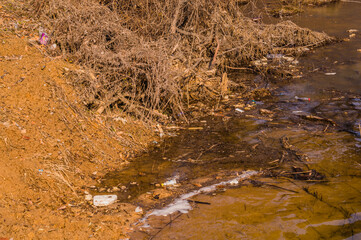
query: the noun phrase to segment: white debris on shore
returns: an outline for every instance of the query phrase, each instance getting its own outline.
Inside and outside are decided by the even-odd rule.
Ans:
[[[212,192],[216,190],[217,186],[230,185],[237,185],[240,181],[251,177],[259,173],[253,170],[249,170],[242,173],[242,174],[233,179],[208,186],[193,191],[182,195],[178,198],[177,198],[171,203],[165,207],[161,209],[156,209],[146,214],[139,222],[144,222],[151,216],[166,216],[172,214],[176,212],[185,213],[192,209],[192,206],[189,204],[188,199],[196,195],[203,193],[207,193]],[[150,225],[145,225],[142,227],[146,227]]]

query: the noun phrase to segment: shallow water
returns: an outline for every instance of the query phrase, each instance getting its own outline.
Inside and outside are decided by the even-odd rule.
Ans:
[[[157,188],[156,184],[160,184],[173,178],[179,185],[180,193],[195,191],[188,185],[200,178],[207,177],[208,181],[202,182],[202,187],[217,182],[218,177],[217,173],[222,172],[219,182],[224,178],[230,179],[246,169],[260,170],[272,166],[273,161],[281,158],[280,139],[287,136],[291,145],[308,156],[306,164],[308,168],[316,170],[326,176],[327,181],[301,181],[283,177],[258,179],[265,184],[259,186],[247,184],[214,193],[194,194],[191,199],[202,203],[192,205],[193,209],[186,214],[173,214],[167,217],[151,216],[148,220],[151,227],[134,234],[134,239],[146,239],[152,236],[156,239],[361,239],[361,138],[358,134],[358,126],[361,122],[361,98],[351,96],[361,93],[361,52],[356,51],[361,48],[361,33],[359,32],[348,41],[338,43],[318,49],[299,59],[301,65],[306,68],[304,77],[277,90],[278,97],[273,104],[279,112],[284,113],[272,120],[245,117],[246,114],[230,114],[225,122],[224,116],[206,118],[199,122],[191,124],[198,130],[180,130],[177,137],[169,139],[154,151],[133,160],[128,169],[121,172],[109,173],[102,184],[109,186],[117,186],[126,185],[127,191],[118,194],[121,200],[129,199],[135,203],[139,203],[137,197],[148,192],[150,194]],[[342,38],[349,38],[348,29],[361,29],[361,3],[339,3],[319,8],[309,9],[304,13],[293,19],[297,24]],[[339,127],[328,130],[331,126],[326,124],[303,122],[296,124],[291,119],[303,114],[311,114],[334,120]],[[311,98],[311,101],[298,101],[295,96]],[[157,206],[157,200],[152,199],[151,205]],[[269,107],[273,103],[263,103]],[[330,76],[324,73],[337,73]]]
[[[361,225],[361,160],[360,139],[348,133],[342,132],[335,132],[311,131],[289,126],[285,128],[269,129],[262,131],[261,135],[266,135],[276,140],[285,135],[289,137],[290,143],[309,157],[308,164],[327,176],[328,182],[324,183],[307,183],[285,179],[276,179],[271,182],[286,189],[297,191],[297,193],[264,187],[259,188],[248,186],[228,190],[215,196],[205,195],[199,195],[195,200],[212,203],[209,205],[200,205],[186,216],[182,216],[156,236],[157,239],[313,239],[360,239]],[[359,34],[348,41],[318,49],[313,53],[300,59],[301,64],[312,70],[318,68],[319,70],[303,79],[280,89],[280,100],[292,99],[296,96],[312,98],[310,102],[299,102],[280,106],[285,111],[295,111],[310,112],[320,104],[321,99],[328,97],[329,92],[321,91],[326,88],[361,93],[361,54],[356,50],[361,48],[361,38]],[[299,25],[316,30],[320,30],[344,39],[350,35],[345,30],[352,29],[360,30],[361,22],[361,4],[353,3],[340,3],[334,5],[313,9],[308,9],[306,13],[294,19]],[[356,112],[356,117],[350,119],[356,123],[360,123],[360,116],[359,99],[355,98],[351,104],[331,100],[327,102],[328,106],[338,106],[329,111],[337,111],[341,113],[350,109]],[[321,105],[317,110],[322,111],[326,104]],[[337,73],[334,75],[324,75],[331,72]]]
[[[361,52],[356,51],[361,48],[361,38],[360,33],[361,19],[360,15],[361,3],[353,3],[341,2],[326,7],[318,8],[313,8],[307,9],[305,13],[292,19],[296,23],[301,26],[309,28],[313,30],[322,31],[332,36],[342,39],[349,39],[349,40],[332,45],[317,49],[316,51],[305,58],[300,59],[301,64],[306,66],[311,70],[319,67],[318,71],[307,79],[307,84],[316,88],[320,88],[331,87],[340,90],[361,93]],[[353,29],[358,30],[354,37],[349,38],[351,34],[347,31]],[[328,76],[324,73],[336,73],[336,75]]]

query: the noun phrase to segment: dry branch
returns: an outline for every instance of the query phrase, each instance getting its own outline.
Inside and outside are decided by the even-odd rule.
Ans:
[[[59,45],[57,53],[82,65],[86,68],[91,69],[94,75],[75,73],[73,83],[79,90],[85,104],[101,113],[107,108],[119,108],[142,118],[155,117],[163,118],[165,114],[182,117],[183,100],[183,92],[187,92],[188,101],[192,90],[198,91],[198,87],[210,80],[204,77],[202,82],[194,82],[199,86],[190,87],[191,79],[217,62],[217,68],[242,69],[249,66],[250,62],[261,58],[268,54],[286,53],[291,54],[299,54],[305,51],[306,47],[316,47],[334,40],[325,34],[301,28],[289,21],[269,25],[256,22],[242,15],[242,6],[235,1],[199,0],[195,1],[181,0],[126,0],[122,1],[110,0],[86,0],[82,1],[70,0],[27,0],[34,13],[41,17],[42,21],[52,33],[50,42]],[[221,93],[219,83],[217,89],[204,88],[213,93]],[[209,67],[201,64],[210,60]]]

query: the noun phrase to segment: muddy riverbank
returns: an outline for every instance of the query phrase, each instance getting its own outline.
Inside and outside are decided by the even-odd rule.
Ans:
[[[204,61],[200,65],[194,54],[187,67],[184,87],[184,110],[171,112],[180,121],[171,123],[161,112],[142,105],[148,96],[140,94],[133,99],[128,95],[120,100],[106,95],[96,96],[98,89],[109,85],[98,75],[73,63],[75,58],[63,55],[65,62],[58,51],[50,51],[50,45],[59,51],[65,39],[60,33],[58,42],[45,46],[39,44],[37,34],[39,23],[23,15],[13,16],[20,6],[6,1],[0,8],[0,41],[1,131],[1,158],[0,213],[4,220],[0,227],[0,237],[38,239],[125,239],[168,239],[297,238],[347,238],[360,233],[359,220],[360,125],[359,54],[360,33],[354,30],[359,24],[357,16],[357,5],[342,3],[316,9],[309,9],[299,18],[292,19],[302,26],[323,31],[345,40],[315,51],[304,42],[295,43],[279,29],[286,29],[297,32],[300,28],[288,22],[276,26],[259,24],[259,19],[254,16],[246,21],[267,36],[270,30],[285,37],[287,43],[280,41],[281,52],[257,53],[247,66],[226,65],[216,68],[224,59],[220,57],[213,68],[208,59],[217,59],[215,51],[220,47],[219,56],[225,56],[228,50],[218,46],[216,39],[210,38],[209,51],[197,50]],[[105,207],[94,206],[93,196],[115,194],[119,202]],[[179,36],[196,41],[209,39],[187,34],[193,28],[179,24]],[[302,36],[306,34],[314,47],[319,45],[314,39],[330,39],[325,35],[302,29]],[[181,200],[181,214],[171,211],[169,216],[161,216],[177,199]],[[101,45],[85,40],[83,47],[91,46],[93,56],[102,56]],[[135,117],[148,116],[149,112],[155,115],[159,125],[152,121],[145,123]],[[122,111],[131,105],[126,99],[138,102],[126,114]],[[174,50],[179,57],[185,48],[179,47]],[[71,9],[81,16],[89,12]],[[120,29],[112,24],[110,30],[116,32]],[[131,157],[135,152],[145,153],[137,157]],[[107,45],[105,52],[112,51],[112,45]],[[326,26],[312,26],[315,21]],[[124,80],[124,87],[132,91]],[[81,84],[89,86],[85,92]],[[82,35],[84,31],[72,31]]]
[[[136,198],[131,200],[147,209],[147,203],[153,207],[160,208],[171,202],[173,194],[178,195],[226,179],[224,172],[228,172],[229,178],[242,174],[242,170],[253,169],[262,172],[261,177],[241,182],[237,188],[231,187],[219,189],[211,193],[201,194],[191,198],[194,209],[185,214],[175,213],[165,217],[151,217],[148,221],[149,226],[139,228],[133,236],[134,239],[240,239],[262,239],[266,238],[279,239],[357,239],[361,231],[360,213],[361,205],[359,199],[361,194],[360,175],[361,162],[360,113],[360,61],[360,34],[356,31],[361,22],[356,13],[361,9],[358,3],[340,3],[318,9],[309,9],[295,21],[299,24],[335,35],[344,41],[312,52],[305,57],[297,59],[303,68],[301,79],[295,79],[290,83],[280,85],[269,83],[268,88],[274,97],[253,99],[244,105],[229,101],[221,111],[213,113],[213,117],[203,118],[179,131],[178,136],[168,140],[154,152],[144,157],[143,162],[150,161],[153,169],[163,169],[152,181],[155,185],[142,190],[143,183],[139,185],[138,190],[142,200]],[[161,187],[161,183],[171,179],[177,176],[178,187]],[[152,175],[152,171],[147,172],[143,169],[146,175]],[[212,181],[200,181],[205,177]],[[116,174],[108,177],[116,178]]]

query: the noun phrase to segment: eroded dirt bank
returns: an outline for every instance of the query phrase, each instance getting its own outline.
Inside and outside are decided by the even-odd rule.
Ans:
[[[126,237],[134,222],[141,217],[141,213],[136,213],[135,209],[143,200],[148,206],[160,205],[157,196],[166,199],[161,205],[171,200],[166,198],[223,178],[231,177],[226,171],[211,179],[205,172],[205,178],[195,182],[189,181],[189,187],[168,195],[165,188],[158,187],[159,193],[149,194],[145,191],[143,198],[134,205],[126,203],[119,203],[103,208],[96,208],[84,197],[91,191],[97,192],[104,183],[101,178],[106,173],[116,169],[122,169],[131,153],[145,150],[152,140],[159,141],[154,136],[154,129],[127,115],[114,115],[97,104],[99,116],[84,106],[90,103],[79,97],[69,82],[69,75],[75,73],[89,77],[87,71],[57,57],[46,56],[46,50],[37,43],[38,37],[22,31],[26,26],[28,19],[15,19],[0,9],[1,15],[0,50],[0,83],[1,88],[0,123],[1,133],[0,137],[1,155],[0,214],[2,221],[0,228],[0,237],[19,239],[121,239]],[[279,143],[276,148],[260,144],[243,142],[242,151],[232,156],[232,145],[217,145],[218,138],[211,136],[210,141],[202,146],[200,153],[190,153],[186,156],[175,159],[190,163],[202,159],[204,154],[211,159],[213,153],[224,151],[224,159],[228,160],[229,169],[236,166],[234,158],[240,158],[242,163],[254,164],[255,158],[261,164],[265,163],[263,156],[267,155],[267,163],[262,167],[269,167],[269,163],[277,159],[282,159],[285,146]],[[211,81],[207,76],[207,72],[200,77],[195,74],[188,78],[194,88],[189,97],[193,102],[210,98],[218,100],[218,104],[225,104],[224,108],[214,114],[220,116],[218,125],[225,125],[225,129],[230,132],[234,131],[233,125],[227,126],[227,121],[236,114],[227,114],[226,108],[234,109],[233,101],[220,103],[222,91],[219,82],[227,80],[227,75],[211,75]],[[260,112],[259,108],[253,108],[254,103],[247,101],[258,96],[262,99],[270,97],[270,91],[261,89],[248,94],[249,87],[242,83],[231,83],[235,90],[241,89],[247,99],[239,105],[240,109],[250,104],[250,119],[254,115],[260,116],[266,120],[271,118],[272,112]],[[209,108],[200,103],[183,112],[196,118],[209,112]],[[102,191],[117,192],[122,185],[118,183],[114,186],[106,185]],[[257,59],[254,63],[261,69],[265,59]],[[119,100],[109,98],[108,107]],[[204,165],[200,162],[194,171],[203,169]],[[299,28],[291,24],[287,25],[292,31]],[[296,152],[290,152],[290,158],[297,158]],[[134,174],[139,178],[145,174],[141,171]],[[263,69],[272,72],[278,66]],[[208,57],[215,54],[201,52]],[[321,38],[329,39],[326,35],[320,34]],[[129,193],[124,194],[124,199],[128,199]],[[213,134],[204,130],[204,135]],[[197,143],[189,141],[190,146]],[[134,187],[139,188],[137,182]],[[162,128],[157,128],[160,133]]]
[[[19,239],[87,239],[93,237],[107,239],[120,239],[129,228],[129,223],[138,217],[134,212],[134,207],[129,204],[117,204],[108,209],[95,209],[83,199],[88,187],[96,184],[97,176],[111,169],[118,168],[127,163],[126,159],[132,152],[144,150],[154,135],[148,126],[129,117],[96,116],[88,112],[72,88],[67,82],[66,72],[77,68],[59,58],[46,57],[41,47],[28,41],[33,37],[22,35],[20,31],[11,32],[11,22],[21,22],[20,18],[15,20],[0,9],[1,20],[0,43],[0,149],[1,153],[0,164],[1,168],[0,201],[0,237]]]

